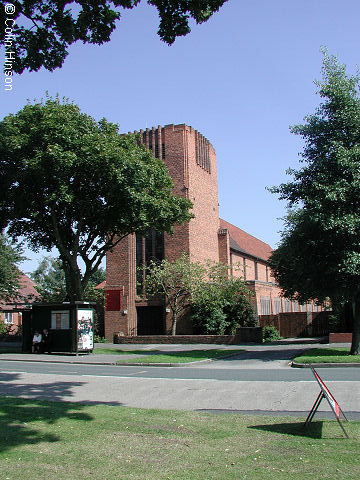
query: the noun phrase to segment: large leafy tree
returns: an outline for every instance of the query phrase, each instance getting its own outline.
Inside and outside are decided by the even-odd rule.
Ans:
[[[65,274],[63,269],[61,260],[50,256],[44,256],[39,263],[37,267],[30,275],[35,284],[35,287],[40,296],[41,301],[46,302],[63,302],[66,298],[66,289]]]
[[[65,0],[61,1],[45,0],[12,0],[10,7],[0,8],[0,43],[15,53],[11,55],[12,69],[17,73],[21,73],[26,69],[33,71],[39,70],[42,66],[51,71],[61,66],[68,54],[68,47],[77,41],[100,45],[110,40],[111,34],[116,28],[117,22],[120,18],[122,9],[132,9],[140,4],[140,0]],[[190,32],[189,19],[195,20],[198,24],[206,21],[228,0],[147,0],[147,3],[157,8],[160,20],[158,34],[163,41],[170,45],[175,41],[176,37],[186,35]]]
[[[174,224],[190,220],[191,201],[172,195],[173,184],[163,161],[155,158],[139,141],[136,135],[119,135],[117,125],[108,122],[104,119],[98,122],[89,116],[82,113],[75,104],[49,99],[44,103],[29,104],[16,114],[6,117],[0,124],[0,175],[3,184],[0,190],[0,226],[8,228],[8,234],[14,238],[24,236],[32,250],[57,248],[65,275],[68,300],[82,300],[87,283],[99,267],[107,251],[111,250],[122,238],[133,232],[144,233],[150,228],[171,233]],[[80,257],[84,263],[83,273],[79,267]]]
[[[18,245],[12,245],[11,243],[5,234],[1,233],[0,236],[0,301],[9,301],[17,297],[20,286],[19,280],[20,278],[20,272],[17,265],[23,260],[22,251]]]
[[[283,199],[287,200],[291,209],[280,246],[272,255],[271,266],[280,285],[287,295],[297,297],[303,300],[313,298],[321,300],[329,297],[337,301],[346,301],[352,304],[354,317],[353,340],[351,348],[351,354],[359,354],[360,326],[360,118],[359,75],[347,75],[345,66],[339,63],[337,58],[324,52],[323,71],[323,80],[317,83],[322,101],[315,114],[305,117],[306,123],[292,128],[293,132],[302,136],[305,142],[302,158],[303,167],[296,171],[290,170],[294,180],[271,189]]]

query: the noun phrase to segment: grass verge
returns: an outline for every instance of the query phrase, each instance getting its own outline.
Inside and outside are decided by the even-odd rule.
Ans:
[[[4,397],[0,397],[0,444],[1,478],[35,480],[89,478],[96,480],[170,480],[286,480],[291,476],[293,480],[346,480],[359,477],[360,471],[358,456],[360,440],[358,422],[349,422],[346,427],[351,438],[345,439],[336,421],[315,421],[305,430],[303,426],[304,420],[290,417],[216,415],[198,412],[147,410],[114,406],[86,405]]]
[[[127,354],[129,355],[136,354],[133,358],[120,359],[117,363],[185,363],[210,359],[219,359],[227,357],[233,354],[239,353],[245,350],[240,349],[232,350],[217,349],[182,351],[173,351],[167,352],[156,350],[147,351],[141,350],[136,350],[128,351],[109,348],[98,348],[93,352],[97,354],[99,353],[116,354],[122,355]]]
[[[360,355],[349,355],[349,348],[341,347],[335,348],[315,348],[308,350],[292,360],[297,363],[356,363],[360,363]]]

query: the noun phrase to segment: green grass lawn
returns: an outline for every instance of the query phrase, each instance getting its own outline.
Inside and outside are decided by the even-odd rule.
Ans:
[[[167,352],[156,350],[135,350],[129,351],[112,348],[98,348],[93,351],[97,354],[102,353],[111,354],[128,355],[132,354],[141,355],[128,359],[121,359],[116,363],[185,363],[210,359],[219,359],[244,351],[241,349],[231,350],[217,349],[182,351],[173,351]]]
[[[96,480],[243,480],[288,480],[289,476],[294,480],[348,480],[358,478],[360,474],[360,465],[358,459],[360,444],[360,425],[357,421],[345,424],[351,439],[345,438],[336,421],[314,421],[307,430],[303,428],[304,418],[260,416],[218,415],[199,412],[148,410],[113,406],[100,406],[0,397],[0,479],[19,480],[70,480],[82,478],[90,478]]]
[[[349,355],[349,348],[339,347],[335,348],[315,348],[308,350],[292,360],[297,363],[360,363],[360,355]]]

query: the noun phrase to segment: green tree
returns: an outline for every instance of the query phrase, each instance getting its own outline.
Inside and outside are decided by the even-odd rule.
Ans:
[[[11,54],[12,70],[20,74],[26,69],[36,71],[43,67],[50,71],[62,66],[68,53],[68,47],[77,41],[99,45],[108,42],[123,9],[132,9],[138,5],[141,0],[64,0],[60,2],[51,0],[15,0],[10,3],[15,8],[0,9],[0,44],[5,46],[15,54]],[[148,0],[147,3],[157,8],[160,21],[158,34],[163,41],[170,45],[175,41],[176,37],[186,35],[190,32],[189,19],[193,19],[199,24],[208,20],[227,0]]]
[[[209,334],[233,334],[239,325],[253,325],[254,319],[254,312],[251,305],[250,292],[240,278],[236,279],[228,276],[229,267],[220,263],[208,263],[206,266],[198,262],[191,262],[189,256],[185,254],[171,263],[166,259],[159,263],[151,262],[147,270],[146,279],[146,292],[148,296],[163,295],[172,313],[172,335],[176,334],[177,322],[180,316],[191,311],[191,315],[196,333]]]
[[[360,174],[359,166],[360,156],[360,120],[359,75],[347,76],[345,66],[339,63],[337,59],[324,52],[323,71],[323,80],[317,83],[322,101],[315,114],[305,117],[306,123],[292,127],[292,132],[303,137],[305,145],[302,155],[303,168],[288,171],[294,176],[294,180],[271,189],[283,199],[287,200],[291,210],[286,220],[286,225],[279,248],[274,251],[270,263],[276,278],[286,295],[296,297],[301,300],[314,299],[323,300],[328,297],[352,304],[354,317],[353,338],[351,354],[359,354],[360,324]]]
[[[21,248],[17,245],[12,244],[5,234],[1,233],[0,236],[0,301],[9,301],[17,297],[20,286],[19,282],[20,272],[17,265],[24,259]]]
[[[0,175],[3,185],[0,194],[0,228],[7,226],[9,235],[15,238],[23,236],[34,251],[43,248],[49,251],[56,246],[65,274],[67,300],[84,300],[84,291],[90,278],[100,266],[106,252],[114,248],[122,238],[132,233],[143,234],[150,228],[171,233],[175,224],[190,220],[191,201],[172,195],[173,184],[163,161],[153,157],[152,153],[142,145],[136,135],[119,135],[117,125],[108,122],[104,119],[98,122],[86,115],[74,104],[48,98],[45,103],[29,104],[17,113],[6,117],[0,124]],[[84,264],[83,274],[78,264],[80,258]]]
[[[40,296],[41,301],[52,303],[65,301],[66,297],[66,289],[65,274],[63,269],[61,260],[57,258],[47,256],[43,257],[35,271],[29,274],[31,278],[35,283],[35,287]]]
[[[50,256],[43,257],[35,271],[30,274],[31,279],[35,282],[35,287],[40,295],[40,301],[52,303],[62,302],[66,300],[67,296],[66,289],[65,274],[61,260]],[[84,297],[89,301],[96,303],[95,309],[96,313],[94,321],[95,323],[95,333],[103,337],[104,325],[104,288],[98,289],[96,287],[105,280],[106,274],[105,270],[101,266],[90,278],[84,292]]]
[[[207,267],[207,276],[193,293],[191,301],[192,318],[195,329],[197,333],[206,334],[234,334],[239,326],[256,326],[255,313],[251,301],[251,292],[247,287],[242,279],[238,277],[234,277],[229,274],[229,266],[222,263],[209,263]]]
[[[194,291],[202,281],[206,272],[205,267],[197,262],[191,262],[188,255],[184,254],[173,262],[166,260],[159,262],[150,261],[149,265],[146,270],[146,294],[151,297],[160,295],[164,297],[167,305],[170,309],[172,314],[172,323],[171,334],[176,335],[177,322],[179,318],[189,307],[191,296]]]

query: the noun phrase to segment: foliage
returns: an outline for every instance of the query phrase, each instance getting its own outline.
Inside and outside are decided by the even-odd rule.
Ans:
[[[62,66],[67,55],[69,46],[78,41],[100,45],[109,41],[112,34],[121,15],[121,9],[132,9],[139,4],[141,0],[102,0],[98,1],[82,0],[55,2],[51,0],[16,0],[12,2],[15,8],[13,14],[8,8],[6,20],[4,7],[0,11],[0,45],[9,46],[14,53],[14,58],[12,68],[17,73],[21,73],[26,69],[36,71],[43,67],[50,71]],[[208,20],[227,0],[161,0],[148,0],[147,3],[157,8],[160,20],[158,34],[163,41],[170,45],[175,41],[176,37],[187,35],[190,31],[189,18],[193,19],[199,24]]]
[[[190,298],[192,294],[202,281],[206,272],[205,267],[197,262],[191,262],[187,255],[183,254],[181,257],[172,262],[165,259],[159,263],[159,262],[150,261],[149,265],[146,272],[146,295],[151,296],[161,295],[165,297],[166,303],[172,311],[172,323],[171,334],[176,335],[177,322],[179,315],[183,314],[189,307]]]
[[[214,303],[199,302],[197,303],[193,303],[191,307],[191,315],[194,331],[195,334],[214,335],[221,335],[226,333],[226,329],[230,326],[226,316],[220,304]]]
[[[149,227],[172,233],[173,223],[181,223],[190,219],[189,209],[192,203],[184,198],[172,196],[173,184],[163,161],[155,158],[147,148],[140,144],[136,135],[119,135],[118,126],[103,119],[98,122],[84,113],[74,104],[48,98],[45,103],[29,104],[17,113],[6,117],[0,124],[0,174],[4,184],[0,192],[0,227],[8,226],[9,235],[13,237],[24,236],[32,250],[58,248],[65,275],[66,287],[68,300],[82,300],[89,280],[99,267],[107,251],[111,250],[123,238],[133,232],[143,234]],[[80,257],[84,263],[84,274],[78,267]]]
[[[94,343],[108,343],[108,340],[104,337],[98,336],[100,335],[95,334],[94,337]],[[97,353],[99,352],[94,352]]]
[[[2,319],[0,317],[0,336],[2,335],[6,335],[8,333],[8,329],[9,325],[6,325]]]
[[[66,291],[65,274],[63,269],[61,259],[48,256],[47,257],[43,257],[35,271],[29,274],[31,278],[35,283],[35,287],[40,296],[41,301],[50,303],[63,302],[66,298]]]
[[[30,276],[35,283],[35,287],[39,294],[42,302],[56,303],[65,301],[66,297],[66,290],[65,275],[61,259],[48,256],[43,258],[40,262],[37,268]],[[106,274],[104,268],[100,267],[91,277],[84,291],[84,297],[87,301],[96,302],[94,321],[94,329],[96,334],[103,334],[104,328],[104,305],[105,301],[104,294],[104,289],[96,289],[95,287],[105,280]]]
[[[337,332],[341,332],[341,326],[342,324],[338,314],[331,314],[330,313],[328,323],[329,321],[329,332],[333,332],[333,333]]]
[[[279,333],[275,326],[266,326],[262,328],[263,332],[263,342],[269,342],[276,341],[282,339],[282,338]]]
[[[288,171],[293,175],[293,181],[281,185],[271,190],[289,202],[290,210],[280,246],[272,255],[270,263],[276,278],[286,295],[303,300],[314,299],[323,300],[329,297],[335,302],[343,304],[349,302],[353,305],[354,315],[354,332],[351,350],[353,354],[359,354],[360,328],[360,217],[360,180],[359,171],[360,149],[360,120],[359,75],[348,76],[344,65],[339,64],[337,59],[324,52],[323,73],[323,82],[317,82],[319,93],[323,101],[314,114],[306,117],[306,124],[292,127],[292,132],[303,137],[305,145],[302,155],[302,161],[305,165],[297,171],[293,170]]]
[[[229,276],[229,267],[221,263],[208,265],[208,279],[202,283],[192,296],[192,320],[197,334],[234,334],[239,326],[255,326],[255,320],[254,311],[250,299],[251,293],[241,278]]]
[[[12,244],[6,235],[0,233],[0,301],[9,301],[17,296],[20,286],[19,282],[20,272],[17,266],[18,263],[24,259],[21,248],[20,246]]]
[[[254,321],[254,313],[250,299],[250,292],[240,278],[228,277],[229,267],[223,264],[209,263],[206,267],[198,262],[191,262],[187,255],[183,253],[183,256],[173,262],[165,260],[160,263],[151,262],[148,269],[146,279],[146,291],[148,295],[163,294],[173,314],[172,334],[175,335],[178,317],[191,307],[191,316],[194,329],[196,334],[233,334],[238,326],[252,326]]]

